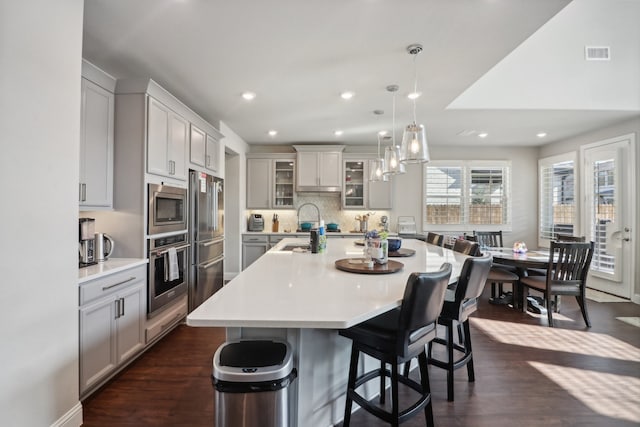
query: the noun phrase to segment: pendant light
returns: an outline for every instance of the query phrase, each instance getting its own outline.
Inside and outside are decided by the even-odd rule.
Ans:
[[[405,163],[422,163],[430,160],[424,126],[417,124],[416,115],[416,100],[420,95],[417,90],[417,70],[416,61],[417,55],[423,50],[422,45],[418,44],[412,44],[407,47],[408,53],[414,56],[414,92],[409,95],[413,102],[413,123],[407,126],[404,131],[400,153],[400,162]]]
[[[379,132],[377,136],[378,140],[377,153],[377,159],[370,161],[370,168],[369,181],[388,181],[388,176],[383,173],[385,166],[385,160],[380,155],[380,142],[381,136]]]
[[[395,131],[396,127],[395,122],[395,95],[399,88],[399,85],[389,85],[386,89],[393,94],[392,109],[392,117],[391,144],[385,148],[385,157],[384,155],[385,162],[383,174],[389,176],[401,174],[405,174],[405,165],[400,162],[400,147],[396,145],[395,136]]]

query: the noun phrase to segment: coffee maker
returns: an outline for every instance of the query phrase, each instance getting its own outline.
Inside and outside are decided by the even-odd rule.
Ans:
[[[91,218],[79,218],[79,266],[82,267],[95,264],[97,263],[95,259],[95,219]]]

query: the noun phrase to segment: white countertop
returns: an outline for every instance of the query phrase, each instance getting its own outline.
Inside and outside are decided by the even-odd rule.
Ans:
[[[301,328],[315,328],[338,329],[347,328],[398,306],[402,298],[407,279],[412,272],[424,272],[438,270],[443,262],[450,262],[453,266],[451,282],[456,281],[466,256],[443,248],[412,239],[403,239],[402,247],[416,250],[416,254],[410,257],[391,258],[404,264],[403,270],[390,274],[360,274],[345,272],[337,269],[334,264],[337,259],[362,257],[363,246],[354,245],[354,239],[336,239],[328,241],[327,252],[320,254],[288,252],[278,250],[288,244],[309,242],[305,239],[285,238],[201,305],[187,317],[187,325],[194,326]]]
[[[78,274],[79,284],[125,270],[131,268],[149,263],[147,259],[131,258],[112,258],[91,266],[79,268]]]
[[[282,231],[276,232],[265,231],[259,232],[261,231],[248,231],[241,233],[244,235],[253,235],[276,236],[288,236],[293,238],[303,236],[309,236],[311,231],[300,231],[286,232]],[[363,237],[364,233],[356,232],[343,231],[339,232],[331,232],[327,231],[326,234],[328,236],[339,236],[359,238]],[[390,233],[389,236],[395,235],[395,233]]]

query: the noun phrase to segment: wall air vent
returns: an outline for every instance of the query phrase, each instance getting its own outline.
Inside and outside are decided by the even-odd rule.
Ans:
[[[585,46],[585,59],[589,61],[610,61],[610,47],[606,46]]]

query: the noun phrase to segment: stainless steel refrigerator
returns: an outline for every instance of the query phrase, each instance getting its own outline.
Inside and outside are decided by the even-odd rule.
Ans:
[[[224,201],[223,180],[205,173],[190,170],[189,193],[190,214],[189,235],[191,245],[189,285],[188,292],[189,312],[192,311],[222,287],[224,282],[223,272],[224,250]]]

